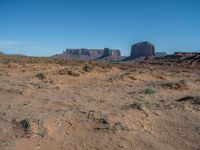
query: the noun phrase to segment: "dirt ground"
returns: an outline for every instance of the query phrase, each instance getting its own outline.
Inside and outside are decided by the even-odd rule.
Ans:
[[[147,65],[139,67],[127,67],[123,70],[123,65],[117,66],[103,67],[95,64],[75,63],[64,64],[50,63],[24,63],[12,62],[6,63],[0,63],[0,149],[5,150],[107,150],[111,149],[116,150],[188,150],[200,150],[200,69],[185,69],[181,67],[171,69],[153,65]]]

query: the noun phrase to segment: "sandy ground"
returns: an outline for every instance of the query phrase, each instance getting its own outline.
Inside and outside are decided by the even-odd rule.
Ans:
[[[110,149],[117,150],[121,149],[130,150],[200,150],[200,70],[176,68],[172,71],[163,69],[155,66],[135,68],[129,68],[124,70],[117,67],[103,68],[94,65],[90,69],[77,65],[39,64],[20,64],[12,63],[6,64],[0,63],[0,149],[5,150],[80,150],[105,150]]]

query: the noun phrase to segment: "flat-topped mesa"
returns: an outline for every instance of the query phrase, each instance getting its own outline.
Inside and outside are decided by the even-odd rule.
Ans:
[[[79,49],[65,49],[67,50],[63,52],[64,54],[79,55],[85,55],[93,57],[98,57],[102,55],[103,54],[103,50],[99,49],[90,49],[83,48]]]
[[[121,54],[120,50],[114,49],[104,48],[104,51],[102,56],[100,57],[102,58],[112,56],[121,56]]]
[[[151,56],[155,56],[155,46],[151,43],[146,41],[144,42],[139,42],[135,44],[131,47],[131,56],[129,57],[133,58],[142,57],[142,56],[146,57]]]
[[[56,58],[72,60],[91,60],[104,59],[109,57],[113,60],[119,59],[119,56],[121,59],[121,54],[120,50],[110,49],[107,48],[103,49],[93,49],[81,48],[79,49],[66,49],[62,54],[58,54],[51,57]]]
[[[85,55],[95,57],[99,57],[97,56],[101,57],[116,56],[121,56],[120,50],[118,50],[106,48],[104,50],[102,49],[90,49],[82,48],[80,49],[65,49],[67,50],[62,53],[66,54],[79,55]]]

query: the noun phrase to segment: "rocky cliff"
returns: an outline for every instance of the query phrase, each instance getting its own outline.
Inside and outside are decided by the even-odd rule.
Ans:
[[[79,55],[86,55],[92,57],[98,57],[102,55],[103,54],[103,50],[99,49],[87,49],[83,48],[81,49],[67,49],[62,53],[64,54]]]
[[[103,49],[90,49],[83,48],[79,49],[67,49],[61,54],[54,55],[53,58],[58,58],[72,60],[90,60],[99,59],[103,59],[107,57],[120,57],[121,55],[120,50],[111,49],[107,48]]]
[[[121,56],[121,54],[120,50],[114,49],[104,48],[103,55],[96,59],[97,60],[112,61],[119,61],[125,58],[126,57]]]
[[[128,57],[124,59],[126,61],[142,57],[146,57],[155,56],[155,46],[151,43],[146,41],[144,42],[139,42],[133,45],[132,44],[131,51],[131,55]]]
[[[200,52],[176,52],[173,54],[179,56],[184,57],[188,57],[196,55],[196,54],[200,54]]]
[[[131,48],[131,56],[129,57],[134,58],[135,58],[143,56],[147,57],[145,56],[154,56],[155,54],[155,46],[149,42],[145,41],[146,42],[141,42],[134,44]]]
[[[200,64],[200,52],[175,52],[174,54],[163,56],[165,57],[160,58],[160,61],[163,62],[167,62],[181,64],[186,66],[189,65],[191,66],[198,65]]]

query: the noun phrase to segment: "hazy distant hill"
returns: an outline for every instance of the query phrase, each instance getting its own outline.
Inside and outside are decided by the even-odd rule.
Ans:
[[[158,57],[163,57],[167,55],[167,53],[165,52],[155,52],[155,56]]]

